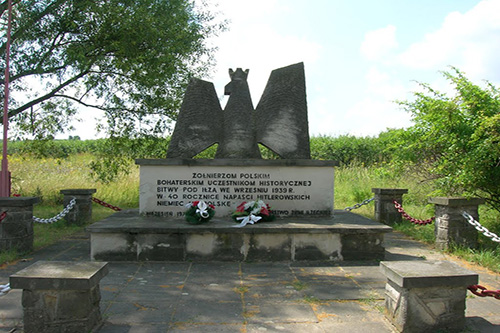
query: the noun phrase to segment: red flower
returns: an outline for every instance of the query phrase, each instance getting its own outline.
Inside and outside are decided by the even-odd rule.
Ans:
[[[262,207],[260,213],[262,215],[269,216],[269,212],[267,207]]]
[[[237,207],[236,212],[243,212],[245,211],[245,207],[244,207],[246,203],[247,202],[243,202]]]
[[[210,208],[215,210],[215,206],[211,204],[209,204],[209,206]]]
[[[199,203],[199,201],[194,201],[192,204],[193,207],[197,207]]]

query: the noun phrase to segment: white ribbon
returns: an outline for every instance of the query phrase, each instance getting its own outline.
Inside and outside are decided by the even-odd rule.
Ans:
[[[259,221],[263,217],[252,215],[254,214],[250,214],[250,215],[243,217],[237,217],[236,220],[242,222],[238,225],[234,226],[235,227],[243,227],[248,224],[254,224],[254,223]]]
[[[208,218],[209,216],[209,214],[207,210],[208,208],[207,204],[203,201],[200,201],[197,206],[198,208],[196,211],[196,213],[199,213],[202,218]]]

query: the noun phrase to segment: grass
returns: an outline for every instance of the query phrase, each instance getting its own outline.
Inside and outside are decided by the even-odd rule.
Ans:
[[[14,155],[9,158],[10,169],[13,175],[12,186],[13,192],[25,196],[36,196],[42,200],[34,208],[34,215],[43,218],[52,217],[62,210],[62,195],[58,192],[62,189],[77,188],[95,188],[97,191],[94,196],[120,208],[138,208],[139,194],[139,169],[131,160],[129,174],[123,175],[111,183],[100,183],[93,180],[90,176],[89,164],[93,157],[90,153],[70,155],[67,159],[46,158],[40,159],[27,156]],[[335,172],[335,209],[342,209],[373,197],[372,188],[407,188],[409,193],[404,195],[404,210],[414,218],[426,219],[434,215],[433,206],[428,204],[428,193],[432,193],[432,184],[419,182],[413,175],[396,176],[382,168],[364,166],[360,164],[337,168]],[[478,250],[454,248],[447,252],[484,266],[496,272],[500,272],[500,246],[480,234]],[[50,225],[35,225],[35,237],[34,244],[35,250],[51,244],[60,239],[81,231],[82,227],[66,226],[63,222]],[[421,241],[429,243],[434,243],[434,225],[420,226],[404,221],[393,228]],[[500,236],[500,213],[481,205],[480,209],[481,223],[492,232]],[[111,210],[94,204],[92,221],[97,221],[113,213]],[[14,260],[22,255],[14,251],[2,251],[0,255],[0,264]],[[353,211],[353,212],[373,219],[373,202]]]

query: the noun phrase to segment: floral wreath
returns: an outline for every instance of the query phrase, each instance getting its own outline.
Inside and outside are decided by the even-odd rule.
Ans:
[[[243,202],[237,207],[236,211],[232,214],[232,218],[236,221],[241,223],[236,227],[242,227],[248,224],[253,224],[259,221],[265,222],[274,221],[275,217],[270,211],[270,206],[261,200],[256,200],[258,201]]]
[[[215,206],[211,205],[212,204],[207,205],[204,201],[195,201],[186,205],[188,209],[185,213],[185,217],[186,221],[192,224],[200,224],[208,222],[215,214]]]

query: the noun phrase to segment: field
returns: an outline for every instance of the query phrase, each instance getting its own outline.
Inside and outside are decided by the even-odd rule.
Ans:
[[[94,152],[85,152],[71,151],[62,157],[42,156],[18,151],[9,156],[9,167],[12,174],[12,193],[24,196],[35,196],[40,198],[40,203],[35,206],[33,215],[43,218],[51,217],[62,210],[62,196],[58,191],[68,188],[96,188],[95,197],[121,208],[138,208],[139,190],[139,171],[131,158],[126,161],[127,174],[121,174],[111,182],[101,182],[94,179],[91,175],[90,163],[97,158]],[[356,159],[345,161],[335,171],[335,209],[343,209],[374,196],[371,189],[375,187],[386,188],[407,188],[410,192],[404,196],[404,209],[414,218],[427,219],[433,215],[433,206],[426,203],[429,196],[433,191],[433,184],[419,181],[417,177],[410,174],[396,175],[382,166],[384,162],[376,154],[372,154],[370,163]],[[480,235],[480,250],[456,248],[450,251],[500,273],[500,249],[498,244]],[[35,250],[46,246],[61,238],[81,231],[81,228],[69,227],[62,221],[51,225],[35,224]],[[394,227],[418,239],[430,243],[434,242],[434,225],[416,226],[404,220],[401,225]],[[500,213],[481,205],[480,209],[481,223],[493,232],[500,234]],[[93,221],[99,220],[113,213],[113,211],[95,204],[93,208]],[[14,251],[0,252],[0,263],[14,260],[21,255]],[[354,211],[354,212],[373,219],[373,202]],[[315,152],[315,154],[324,154],[320,158],[327,159],[328,152]],[[323,146],[334,147],[334,145],[324,141]]]

